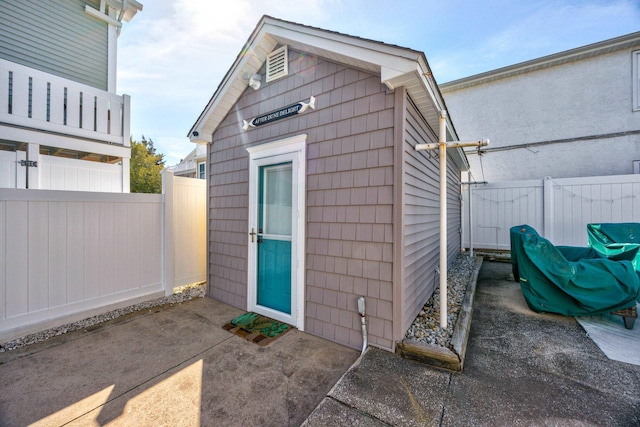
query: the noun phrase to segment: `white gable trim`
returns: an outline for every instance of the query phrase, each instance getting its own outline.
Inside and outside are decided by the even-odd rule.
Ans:
[[[279,46],[287,45],[289,49],[301,51],[354,68],[370,72],[381,76],[381,82],[391,90],[403,85],[419,110],[433,129],[438,129],[439,112],[445,109],[445,104],[424,55],[420,52],[409,49],[280,20],[265,16],[261,20],[247,42],[243,50],[244,54],[239,55],[200,116],[187,135],[192,142],[203,144],[212,143],[212,135],[248,86],[245,75],[257,73],[265,62],[268,55]],[[457,135],[452,123],[448,117],[447,127],[452,140],[458,140]]]
[[[425,95],[431,99],[429,107],[439,110],[443,108],[444,104],[440,96],[436,94],[435,85],[426,61],[420,52],[355,37],[282,21],[264,16],[258,26],[247,42],[244,55],[239,56],[212,97],[209,103],[188,134],[192,142],[211,143],[211,135],[247,87],[247,83],[243,77],[247,73],[256,73],[261,68],[267,57],[278,45],[288,45],[290,49],[299,50],[360,69],[381,75],[381,81],[391,89],[409,81],[425,90],[429,87]],[[432,80],[426,85],[420,80]],[[437,128],[437,112],[434,126]],[[192,133],[197,131],[197,136]]]

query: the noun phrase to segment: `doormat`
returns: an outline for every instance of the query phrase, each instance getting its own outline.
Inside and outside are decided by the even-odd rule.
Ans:
[[[264,347],[290,330],[292,326],[253,312],[247,312],[235,318],[223,326],[224,329],[249,341]]]

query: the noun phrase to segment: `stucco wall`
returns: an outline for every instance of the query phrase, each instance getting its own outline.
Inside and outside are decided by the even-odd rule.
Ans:
[[[392,349],[392,290],[393,116],[394,93],[387,93],[378,76],[347,68],[314,56],[289,50],[289,76],[264,85],[257,91],[247,89],[214,134],[209,159],[209,279],[209,295],[246,310],[247,299],[248,157],[246,147],[303,133],[307,134],[307,194],[305,331],[357,348],[361,345],[360,321],[357,312],[357,296],[366,296],[370,343]],[[242,120],[306,99],[312,95],[316,97],[317,109],[245,132],[241,130]]]
[[[455,121],[456,128],[462,140],[491,138],[490,150],[480,160],[476,154],[468,155],[475,179],[493,181],[535,179],[546,176],[559,177],[612,175],[633,173],[632,161],[640,159],[640,133],[617,137],[586,139],[600,135],[608,135],[629,131],[640,131],[640,112],[632,110],[632,49],[626,49],[490,82],[453,91],[442,89],[448,109]],[[536,145],[510,150],[493,150],[515,145],[574,139],[578,140]]]

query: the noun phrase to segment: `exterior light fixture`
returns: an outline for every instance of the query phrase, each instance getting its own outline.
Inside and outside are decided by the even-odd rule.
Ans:
[[[259,74],[251,74],[245,73],[244,78],[249,81],[249,86],[253,88],[254,90],[258,90],[261,86],[261,82],[262,76]]]

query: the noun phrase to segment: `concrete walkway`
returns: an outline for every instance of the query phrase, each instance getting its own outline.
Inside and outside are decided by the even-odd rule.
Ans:
[[[171,307],[160,307],[122,317],[87,330],[66,334],[32,346],[0,354],[0,426],[96,426],[299,426],[359,355],[358,351],[294,330],[264,348],[224,331],[221,326],[243,312],[209,298],[202,298]]]
[[[220,327],[242,311],[207,298],[126,316],[85,331],[73,332],[24,349],[0,354],[0,426],[55,425],[163,426],[296,426],[302,423],[311,426],[640,426],[640,367],[610,360],[604,356],[573,318],[532,313],[526,306],[518,285],[509,279],[510,264],[484,262],[479,278],[470,337],[463,372],[455,375],[372,347],[355,364],[358,352],[294,330],[264,348],[227,333]]]
[[[484,262],[478,279],[472,324],[463,373],[455,374],[435,369],[372,347],[344,376],[306,421],[305,426],[537,426],[640,426],[640,367],[607,359],[572,317],[533,313],[526,305],[518,284],[510,280],[511,264]]]

